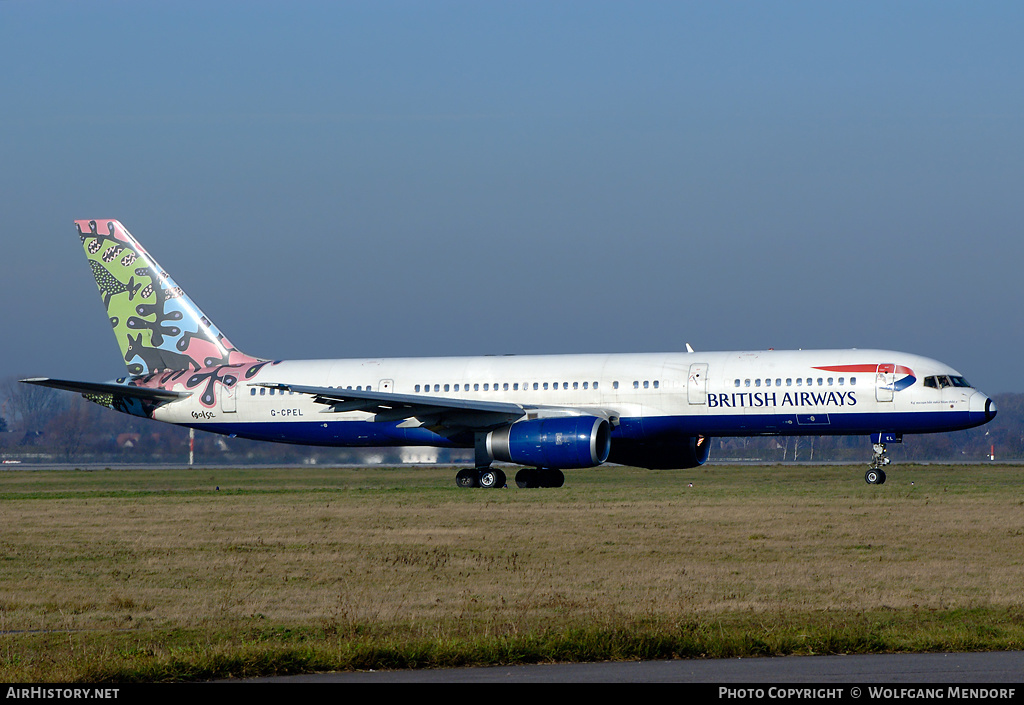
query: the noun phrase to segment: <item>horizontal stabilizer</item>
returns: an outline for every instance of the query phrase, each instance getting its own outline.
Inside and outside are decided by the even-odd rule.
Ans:
[[[140,399],[155,402],[167,402],[192,395],[192,392],[183,392],[136,386],[127,384],[82,382],[45,378],[31,378],[20,380],[20,382],[80,393],[84,395],[103,395],[107,394]]]

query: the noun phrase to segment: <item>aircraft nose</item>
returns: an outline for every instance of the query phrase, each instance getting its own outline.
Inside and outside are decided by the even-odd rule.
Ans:
[[[986,395],[980,392],[977,392],[971,397],[969,409],[971,420],[979,424],[987,423],[993,419],[997,413],[997,407],[994,401]]]

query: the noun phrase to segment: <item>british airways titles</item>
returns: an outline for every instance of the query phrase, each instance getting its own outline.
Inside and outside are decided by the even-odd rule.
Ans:
[[[707,398],[709,408],[748,408],[771,407],[808,407],[835,406],[839,407],[856,405],[857,401],[854,391],[838,392],[815,392],[803,391],[781,393],[771,392],[710,393]]]

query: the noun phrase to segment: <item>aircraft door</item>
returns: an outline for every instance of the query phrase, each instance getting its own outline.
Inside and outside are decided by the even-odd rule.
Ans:
[[[232,413],[236,412],[236,384],[229,385],[223,384],[220,385],[221,397],[221,410],[226,413]]]
[[[883,402],[892,402],[894,397],[895,373],[896,364],[881,364],[877,366],[875,385],[876,397],[876,401]]]
[[[698,405],[706,404],[707,392],[707,383],[708,363],[695,363],[690,365],[689,369],[687,385],[687,395],[689,404]]]
[[[392,379],[383,379],[379,381],[378,387],[378,391],[387,392],[392,392],[394,383]]]

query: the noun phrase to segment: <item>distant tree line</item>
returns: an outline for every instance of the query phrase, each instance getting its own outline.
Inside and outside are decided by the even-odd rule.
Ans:
[[[75,395],[9,380],[0,383],[0,458],[7,460],[97,463],[183,463],[188,461],[190,439],[188,429],[112,412]],[[1024,394],[1007,393],[993,396],[1000,412],[991,423],[974,429],[949,433],[906,436],[903,443],[888,445],[892,462],[937,461],[986,461],[994,451],[995,460],[1024,459]],[[362,449],[324,448],[257,442],[196,431],[194,439],[194,454],[197,464],[399,463],[403,456],[399,449]],[[714,438],[711,461],[754,460],[769,462],[867,462],[871,454],[868,437],[815,436],[803,437]],[[437,462],[472,462],[472,452],[439,451]]]

